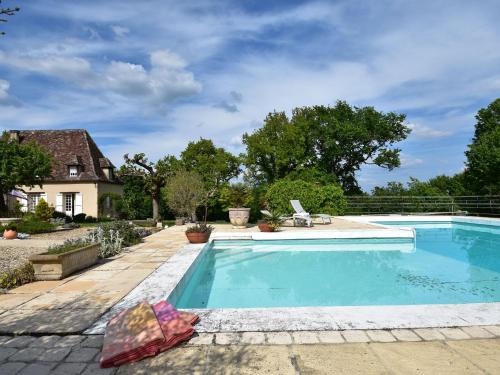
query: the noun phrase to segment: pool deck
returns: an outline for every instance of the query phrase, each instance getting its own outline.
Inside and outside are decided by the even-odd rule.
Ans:
[[[500,369],[500,325],[488,325],[445,328],[399,329],[380,330],[376,329],[351,329],[347,326],[329,330],[296,330],[291,326],[266,332],[244,329],[234,321],[232,332],[202,332],[185,346],[140,363],[120,368],[118,373],[281,373],[285,374],[310,373],[406,373],[410,372],[435,373],[441,367],[442,372],[467,373],[498,373]],[[82,334],[96,321],[142,283],[148,283],[147,278],[187,244],[182,227],[172,227],[150,236],[142,243],[109,260],[61,281],[37,282],[25,285],[0,296],[0,373],[46,373],[55,369],[61,373],[99,373],[96,368],[102,336]],[[380,228],[369,224],[340,219],[335,219],[332,225],[317,225],[309,230],[367,230]],[[216,232],[237,232],[228,225],[216,224]],[[303,228],[284,227],[284,231],[304,230]],[[258,229],[253,227],[243,231],[255,233]],[[101,373],[115,373],[115,368]]]

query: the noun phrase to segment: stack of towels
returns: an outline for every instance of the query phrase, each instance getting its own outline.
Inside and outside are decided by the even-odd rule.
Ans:
[[[161,301],[153,305],[143,302],[114,316],[107,324],[105,334],[100,364],[103,368],[122,365],[126,363],[138,361],[145,357],[152,356],[169,349],[190,338],[195,332],[192,326],[200,319],[197,315],[185,312],[180,312],[166,301]]]

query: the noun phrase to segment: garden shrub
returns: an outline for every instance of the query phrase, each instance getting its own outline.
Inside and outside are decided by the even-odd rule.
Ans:
[[[31,263],[27,263],[21,266],[0,274],[0,289],[9,289],[31,282],[35,280],[34,269]]]
[[[35,207],[35,217],[43,221],[47,221],[51,218],[52,218],[54,211],[54,207],[50,206],[49,205],[43,198],[41,198],[38,203]]]
[[[270,210],[284,214],[290,214],[295,213],[290,203],[290,200],[299,200],[306,211],[312,214],[317,213],[325,213],[333,215],[339,215],[343,214],[346,206],[346,201],[344,197],[342,189],[337,185],[332,184],[324,185],[318,185],[307,181],[283,179],[272,184],[269,188],[266,194],[266,204]]]
[[[319,187],[319,190],[322,197],[321,212],[332,215],[344,215],[347,205],[347,200],[344,195],[342,188],[338,185],[330,184]]]
[[[323,198],[318,193],[318,186],[312,183],[300,180],[293,180],[283,179],[272,184],[269,188],[266,194],[266,202],[270,210],[285,214],[290,214],[295,213],[290,203],[290,200],[300,200],[303,207],[307,212],[319,212]]]
[[[94,217],[89,215],[90,216],[86,216],[84,222],[87,223],[95,223],[99,220],[98,219]],[[103,221],[105,220],[100,220]]]
[[[52,218],[55,219],[64,219],[65,223],[68,223],[73,221],[73,219],[69,216],[62,212],[56,211],[54,211],[52,215]]]
[[[73,221],[77,223],[84,223],[87,215],[85,213],[81,213],[73,216]]]
[[[34,234],[50,232],[54,230],[56,226],[50,222],[44,221],[34,218],[29,218],[27,219],[16,223],[18,232],[23,233]]]

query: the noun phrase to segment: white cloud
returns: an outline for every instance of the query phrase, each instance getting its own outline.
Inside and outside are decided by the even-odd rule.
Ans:
[[[112,24],[111,29],[116,36],[118,37],[122,37],[126,35],[130,32],[130,30],[129,28],[117,25],[113,25]]]
[[[150,56],[151,68],[149,72],[141,65],[120,61],[111,61],[104,72],[95,71],[88,60],[78,57],[70,57],[53,55],[45,56],[8,54],[0,51],[0,63],[22,69],[59,78],[76,84],[85,89],[99,90],[103,93],[117,94],[125,98],[136,99],[149,104],[162,107],[177,98],[196,94],[200,92],[202,87],[200,82],[196,81],[193,74],[185,69],[187,64],[181,57],[169,51],[152,52]]]
[[[10,87],[10,82],[6,80],[0,79],[0,106],[2,106],[2,113],[9,110],[7,107],[13,107],[11,108],[21,107],[22,105],[21,101],[17,98],[11,95],[10,95],[9,91]]]
[[[429,127],[418,124],[412,123],[410,123],[406,125],[412,129],[410,136],[413,136],[421,138],[435,138],[444,137],[452,134],[452,132],[450,131],[434,129]]]
[[[400,154],[401,168],[407,168],[416,166],[424,164],[424,160],[420,158],[416,157],[403,153]]]
[[[1,79],[0,80],[0,102],[6,100],[9,96],[8,91],[10,87],[10,83],[8,81]]]
[[[20,69],[57,77],[64,80],[77,83],[84,85],[88,82],[96,79],[97,77],[91,68],[91,64],[85,59],[77,57],[70,57],[54,55],[40,56],[25,54],[13,54],[0,51],[0,64],[8,65]]]

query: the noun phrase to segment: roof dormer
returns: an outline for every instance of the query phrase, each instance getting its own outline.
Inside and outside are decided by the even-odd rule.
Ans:
[[[82,170],[83,164],[81,159],[79,156],[73,155],[71,159],[66,163],[68,170],[68,175],[70,178],[74,178],[79,176]]]
[[[99,161],[100,166],[103,172],[107,179],[111,181],[114,180],[114,166],[109,159],[105,158],[100,158]]]

